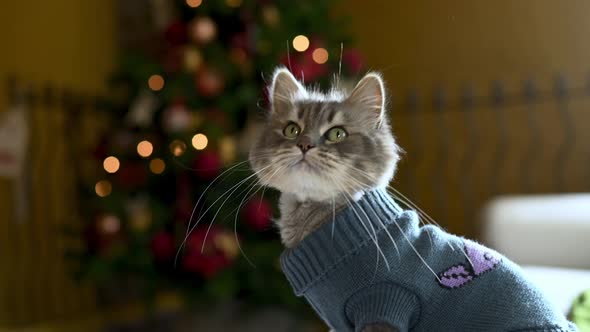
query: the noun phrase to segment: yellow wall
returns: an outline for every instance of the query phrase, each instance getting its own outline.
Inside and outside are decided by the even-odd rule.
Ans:
[[[372,68],[383,71],[391,86],[404,88],[411,86],[422,88],[431,88],[433,84],[458,85],[468,80],[486,85],[492,79],[516,80],[531,74],[541,78],[560,70],[572,74],[581,75],[589,72],[587,61],[590,55],[590,43],[588,43],[590,2],[583,0],[560,1],[546,0],[509,0],[479,1],[457,0],[395,1],[374,0],[358,1],[346,0],[342,7],[344,12],[352,16],[356,44],[365,53]]]
[[[113,67],[115,52],[115,2],[111,0],[90,1],[70,0],[50,1],[3,1],[0,5],[0,79],[4,80],[9,74],[13,74],[22,82],[39,88],[46,82],[52,83],[56,88],[69,88],[78,93],[94,95],[105,90],[106,77]],[[67,217],[67,202],[49,200],[58,197],[64,197],[63,191],[65,186],[54,185],[44,188],[35,187],[39,183],[33,183],[32,206],[31,219],[19,226],[13,220],[13,196],[11,183],[5,179],[0,179],[0,327],[30,324],[38,321],[65,318],[90,307],[89,292],[76,287],[68,277],[60,249],[58,224],[48,224],[49,217],[45,218],[36,210],[46,209],[48,202],[59,202],[61,211],[55,212]],[[34,117],[35,127],[32,137],[33,144],[41,144],[39,138],[44,137],[51,141],[54,137],[48,130],[50,120],[40,112]],[[7,100],[4,88],[0,94],[0,113],[6,109]],[[33,181],[47,178],[50,174],[41,169],[33,177]],[[63,179],[52,179],[50,184],[58,183]],[[65,158],[56,154],[46,158]],[[60,173],[64,176],[63,182],[67,182],[67,174]],[[31,150],[33,154],[39,150],[32,146]]]
[[[403,107],[395,107],[392,114],[394,131],[401,145],[406,151],[394,184],[453,232],[476,235],[480,228],[477,222],[478,211],[494,195],[508,193],[540,193],[570,191],[588,191],[588,152],[590,148],[590,115],[587,111],[590,101],[588,97],[578,97],[564,106],[554,101],[528,108],[524,103],[507,107],[502,110],[507,145],[498,153],[501,129],[498,123],[498,111],[487,105],[471,111],[471,120],[461,111],[447,111],[442,114],[432,111],[432,91],[437,85],[445,88],[451,101],[456,100],[465,82],[473,82],[476,95],[489,98],[490,82],[501,79],[508,93],[521,93],[523,79],[531,77],[549,94],[554,74],[564,73],[572,87],[587,88],[590,77],[590,44],[587,39],[590,32],[590,2],[583,0],[560,1],[548,0],[505,0],[483,1],[455,0],[388,1],[382,0],[345,0],[339,9],[351,17],[355,44],[366,57],[370,69],[382,71],[398,105],[409,89],[415,88],[422,101],[417,116],[408,116]],[[466,170],[465,160],[471,140],[468,126],[477,134],[477,153],[471,156]],[[568,129],[564,124],[566,109],[571,119],[573,143],[563,141]],[[539,137],[534,142],[527,112],[533,110]],[[531,151],[535,154],[532,162],[525,160]],[[445,149],[443,144],[445,140],[452,144]],[[568,153],[565,158],[560,154],[565,148]],[[527,170],[522,169],[526,164],[532,166]]]

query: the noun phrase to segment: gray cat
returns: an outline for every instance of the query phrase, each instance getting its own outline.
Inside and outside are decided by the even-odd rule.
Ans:
[[[334,88],[327,93],[307,89],[295,79],[287,69],[280,68],[275,71],[269,88],[270,108],[264,130],[251,149],[249,160],[262,184],[278,189],[281,193],[280,204],[281,217],[277,222],[282,241],[287,248],[293,248],[304,238],[324,223],[330,221],[342,209],[352,202],[358,200],[366,191],[387,187],[395,172],[401,150],[396,143],[389,124],[385,106],[386,102],[384,84],[379,74],[369,72],[349,94]],[[364,327],[363,331],[394,331],[381,323]]]
[[[326,323],[340,331],[488,331],[565,332],[577,329],[526,275],[516,264],[500,254],[473,241],[447,233],[432,225],[420,226],[418,215],[414,210],[405,210],[387,193],[386,189],[395,172],[400,152],[392,135],[385,110],[386,99],[382,80],[378,74],[368,73],[349,94],[335,89],[325,94],[304,88],[286,69],[277,69],[269,89],[271,105],[265,128],[250,152],[250,163],[261,183],[281,191],[280,208],[281,216],[277,223],[283,243],[287,248],[281,256],[281,266],[296,295],[304,296]]]

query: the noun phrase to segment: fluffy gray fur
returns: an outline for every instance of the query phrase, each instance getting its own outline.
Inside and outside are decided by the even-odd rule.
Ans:
[[[281,215],[277,222],[283,244],[290,249],[326,221],[330,221],[340,209],[361,197],[365,191],[387,186],[395,173],[400,151],[391,132],[385,109],[386,102],[384,85],[380,74],[370,73],[363,77],[350,93],[333,88],[327,93],[308,89],[298,82],[288,70],[279,67],[274,73],[269,89],[270,107],[264,128],[251,150],[249,160],[261,183],[277,189],[281,192],[280,205]],[[341,126],[346,132],[348,137],[336,143],[328,141],[325,136],[329,129]],[[363,332],[394,332],[390,326],[378,323],[363,327]],[[300,129],[299,136],[292,138],[286,137],[284,130],[289,123],[296,123]]]
[[[365,191],[381,187],[386,187],[394,175],[400,152],[391,131],[386,112],[386,100],[383,80],[378,73],[369,73],[361,79],[350,93],[333,88],[326,93],[306,88],[285,68],[278,68],[274,73],[269,89],[270,107],[264,127],[250,152],[249,162],[263,184],[277,189],[281,192],[280,207],[281,215],[277,222],[283,244],[289,248],[296,246],[302,239],[326,221],[330,221],[335,214],[349,203],[360,198]],[[343,127],[348,137],[334,144],[325,138],[326,132],[333,127]],[[287,138],[282,131],[290,123],[296,123],[301,130],[297,138]],[[298,146],[312,146],[306,153]]]

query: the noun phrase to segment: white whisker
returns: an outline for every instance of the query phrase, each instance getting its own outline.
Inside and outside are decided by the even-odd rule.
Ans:
[[[240,186],[251,178],[258,175],[261,172],[273,166],[272,164],[271,164],[264,167],[263,168],[240,181],[239,183],[233,186],[225,192],[218,198],[214,201],[210,207],[206,209],[205,214],[221,199],[231,190],[235,188],[239,188]],[[204,214],[198,218],[198,219],[195,223],[186,234],[177,252],[175,259],[175,265],[176,265],[178,257],[186,242],[190,234],[196,227],[200,221],[204,216]]]

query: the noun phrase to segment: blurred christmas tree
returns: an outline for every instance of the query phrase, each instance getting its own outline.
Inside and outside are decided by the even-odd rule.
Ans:
[[[141,21],[143,37],[127,44],[122,53],[119,71],[113,80],[114,101],[110,106],[112,124],[94,153],[97,167],[95,182],[87,185],[87,224],[84,230],[86,246],[79,258],[82,265],[82,276],[102,284],[127,281],[149,298],[162,289],[179,289],[191,300],[236,298],[260,305],[267,303],[294,306],[298,304],[280,271],[278,260],[282,247],[270,222],[276,193],[259,191],[244,159],[252,133],[256,132],[258,119],[265,107],[265,78],[279,63],[288,66],[296,76],[308,82],[328,83],[334,74],[342,71],[343,76],[357,75],[362,68],[360,57],[349,46],[349,39],[343,33],[343,23],[331,16],[333,0],[188,0],[180,2],[153,0],[151,22]],[[341,55],[341,43],[347,45]]]

